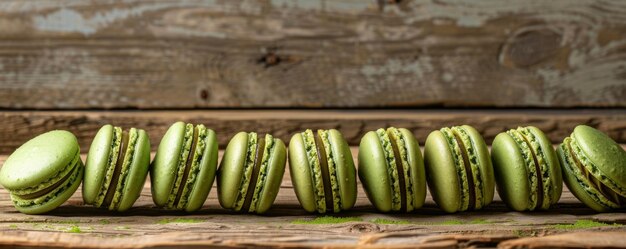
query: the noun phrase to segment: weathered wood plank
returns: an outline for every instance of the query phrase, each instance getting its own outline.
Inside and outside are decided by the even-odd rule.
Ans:
[[[626,6],[622,0],[482,1],[457,2],[453,1],[309,0],[292,1],[274,0],[216,0],[212,1],[180,0],[141,1],[5,0],[0,3],[0,108],[82,109],[89,108],[300,107],[458,106],[537,107],[571,106],[626,107]]]
[[[587,124],[598,128],[619,142],[626,143],[626,110],[446,110],[266,110],[213,110],[207,111],[5,111],[0,113],[0,153],[10,153],[21,144],[38,134],[55,129],[65,129],[71,131],[77,135],[83,151],[87,151],[93,137],[101,126],[108,123],[128,128],[132,126],[145,129],[149,133],[154,150],[170,124],[180,121],[204,124],[216,131],[221,148],[225,147],[230,138],[239,131],[255,131],[263,133],[270,133],[287,142],[293,134],[307,129],[334,128],[340,130],[351,145],[358,145],[361,138],[366,132],[383,127],[393,126],[411,129],[422,145],[431,131],[447,126],[466,124],[472,125],[482,133],[488,143],[500,132],[520,126],[533,125],[543,130],[554,143],[560,142],[579,124]]]
[[[165,247],[196,248],[200,246],[211,246],[227,248],[262,247],[303,248],[417,248],[454,248],[470,246],[496,246],[499,242],[520,237],[566,234],[573,231],[584,232],[611,232],[604,235],[626,236],[626,213],[597,213],[581,204],[566,188],[557,206],[551,210],[539,212],[513,212],[507,209],[496,194],[496,200],[483,210],[451,214],[441,212],[428,194],[424,207],[411,214],[377,213],[367,199],[359,182],[357,200],[354,210],[332,215],[353,219],[346,223],[304,224],[298,221],[314,219],[320,215],[306,213],[300,206],[294,193],[287,167],[275,204],[266,215],[237,214],[223,209],[218,205],[217,192],[214,185],[203,208],[197,212],[188,214],[155,208],[150,195],[150,185],[148,180],[142,193],[134,207],[123,215],[83,205],[80,190],[64,205],[46,215],[25,215],[15,211],[6,190],[0,188],[0,246],[45,247],[132,248],[161,248]],[[608,224],[600,227],[561,229],[556,224],[572,224],[579,220],[593,220]],[[539,246],[543,243],[577,242],[570,237],[566,241],[552,238],[537,241],[532,245]],[[511,245],[530,244],[533,240],[514,241]],[[587,238],[581,237],[579,242],[590,248],[594,246],[584,242]],[[6,159],[6,155],[0,155],[0,164]]]

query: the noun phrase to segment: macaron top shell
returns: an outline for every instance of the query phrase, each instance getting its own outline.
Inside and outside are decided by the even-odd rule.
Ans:
[[[95,202],[104,183],[106,173],[109,162],[110,154],[111,150],[117,149],[113,143],[114,129],[112,125],[103,125],[96,134],[91,144],[86,161],[87,166],[85,171],[83,187],[83,199],[87,204],[91,204]]]
[[[223,155],[222,162],[219,167],[217,176],[218,186],[218,198],[221,206],[227,209],[231,209],[235,208],[235,204],[239,195],[242,180],[244,176],[244,164],[246,161],[247,152],[249,147],[248,144],[248,134],[245,132],[239,132],[231,139]]]
[[[572,139],[573,149],[585,156],[581,158],[583,164],[592,175],[610,188],[623,196],[626,196],[626,151],[618,144],[605,134],[591,127],[584,125],[579,125],[574,130],[572,134]]]
[[[61,173],[70,171],[76,163],[72,162],[79,156],[79,146],[76,138],[71,132],[60,130],[55,130],[40,135],[30,140],[21,146],[9,156],[0,170],[0,184],[9,190],[17,190],[34,187],[45,183]]]
[[[181,209],[192,211],[199,209],[205,201],[214,179],[217,162],[217,141],[215,132],[201,125],[196,126],[182,122],[175,122],[168,130],[161,141],[152,164],[151,177],[152,183],[151,187],[153,200],[157,206],[168,206],[168,208]],[[179,176],[181,172],[188,177]]]

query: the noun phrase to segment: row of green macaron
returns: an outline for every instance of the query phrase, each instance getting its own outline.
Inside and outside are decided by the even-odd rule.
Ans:
[[[77,138],[68,131],[56,130],[39,135],[24,144],[8,157],[0,171],[0,182],[9,192],[16,209],[26,214],[38,214],[52,211],[72,196],[82,181],[82,196],[85,203],[110,210],[124,211],[132,207],[139,196],[149,173],[153,200],[157,207],[191,212],[202,208],[216,178],[219,204],[224,208],[247,213],[263,213],[270,209],[278,193],[288,159],[293,188],[302,207],[309,212],[327,213],[350,209],[354,206],[357,194],[357,173],[350,147],[338,130],[307,130],[293,135],[288,147],[279,139],[269,134],[261,135],[254,132],[241,132],[232,137],[218,166],[218,146],[216,133],[203,125],[177,122],[168,129],[160,142],[154,160],[150,160],[150,144],[148,135],[144,130],[133,128],[127,130],[109,125],[102,126],[93,140],[84,165],[81,159]],[[597,211],[608,211],[626,207],[626,151],[603,132],[581,124],[555,149],[542,131],[535,127],[521,127],[503,132],[494,139],[491,154],[482,136],[472,126],[462,125],[435,130],[427,137],[423,155],[415,136],[407,129],[390,127],[368,132],[361,140],[358,155],[358,176],[371,203],[380,212],[410,212],[421,207],[425,201],[427,186],[436,204],[445,212],[452,212],[481,209],[492,202],[496,187],[501,198],[512,210],[521,211],[548,209],[560,199],[563,180],[574,195],[585,204]]]

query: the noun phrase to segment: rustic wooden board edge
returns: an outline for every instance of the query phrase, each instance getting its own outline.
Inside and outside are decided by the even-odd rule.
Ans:
[[[500,132],[520,126],[533,125],[543,130],[553,143],[558,143],[570,133],[576,125],[583,124],[595,127],[606,133],[618,142],[626,143],[626,109],[556,110],[519,109],[503,110],[464,110],[367,109],[355,110],[314,110],[290,109],[288,110],[200,110],[108,111],[0,111],[0,149],[0,153],[10,153],[24,142],[38,134],[55,129],[65,129],[77,134],[82,151],[86,151],[94,135],[101,126],[108,123],[124,127],[138,127],[146,130],[150,136],[153,149],[158,145],[161,137],[170,125],[176,121],[181,121],[204,124],[217,132],[219,145],[223,148],[234,134],[240,131],[256,131],[262,133],[270,133],[287,142],[293,134],[309,129],[339,129],[350,145],[358,145],[361,138],[366,132],[383,127],[393,126],[406,128],[412,131],[422,145],[431,131],[447,126],[466,124],[472,125],[482,134],[488,143]]]

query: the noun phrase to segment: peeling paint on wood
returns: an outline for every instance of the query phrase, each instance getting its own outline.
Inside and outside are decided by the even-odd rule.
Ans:
[[[626,5],[620,0],[597,1],[579,0],[528,1],[474,1],[461,3],[452,0],[434,1],[403,0],[397,3],[373,0],[316,0],[280,1],[251,0],[209,1],[186,0],[138,1],[5,0],[0,3],[0,108],[54,109],[113,108],[149,108],[330,107],[448,106],[477,107],[626,107]],[[258,62],[270,49],[282,60],[271,67]]]

